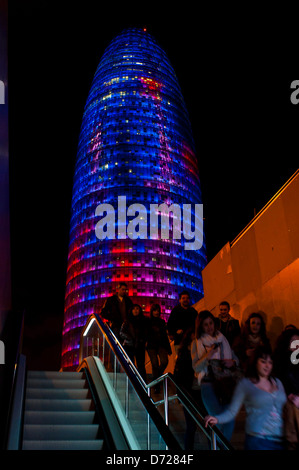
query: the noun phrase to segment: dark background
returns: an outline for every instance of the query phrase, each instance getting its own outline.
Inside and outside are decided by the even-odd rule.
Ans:
[[[32,368],[59,368],[61,331],[62,327],[72,181],[82,114],[93,76],[103,53],[110,41],[126,27],[145,27],[157,40],[166,53],[177,75],[189,113],[198,157],[204,208],[206,244],[208,262],[228,242],[233,240],[254,216],[292,175],[298,167],[297,151],[299,107],[290,103],[291,81],[299,79],[296,43],[288,33],[296,31],[289,14],[286,21],[246,9],[229,11],[227,5],[221,10],[212,4],[209,12],[198,6],[166,4],[147,4],[90,2],[24,1],[9,0],[9,41],[8,54],[9,92],[11,225],[13,304],[15,309],[26,309],[25,348]]]

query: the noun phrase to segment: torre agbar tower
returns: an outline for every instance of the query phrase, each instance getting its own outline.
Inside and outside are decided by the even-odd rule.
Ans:
[[[201,272],[206,263],[204,238],[202,224],[198,225],[202,241],[198,249],[187,248],[187,237],[183,232],[184,217],[174,210],[164,213],[160,206],[188,208],[193,234],[198,216],[195,207],[201,206],[201,196],[198,166],[188,114],[175,73],[165,53],[150,34],[144,30],[130,29],[123,32],[111,42],[105,51],[96,71],[86,103],[80,132],[74,178],[72,199],[62,347],[62,369],[74,368],[78,364],[80,336],[88,317],[93,313],[100,313],[106,298],[112,295],[122,280],[128,284],[128,295],[148,314],[153,303],[160,303],[165,321],[178,301],[179,293],[184,290],[189,290],[192,303],[203,297]],[[98,227],[105,233],[100,237]],[[155,212],[156,218],[148,217]],[[133,204],[134,211],[128,209]]]

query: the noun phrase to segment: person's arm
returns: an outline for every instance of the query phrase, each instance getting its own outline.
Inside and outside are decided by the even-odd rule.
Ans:
[[[289,401],[291,401],[297,409],[298,407],[299,409],[299,395],[291,394],[289,394],[288,397]]]
[[[123,342],[123,344],[128,344],[126,345],[133,343],[134,339],[132,335],[132,334],[129,323],[126,321],[124,321],[121,326],[119,335],[121,338]]]
[[[231,421],[235,418],[239,411],[245,399],[246,395],[247,385],[246,386],[247,381],[243,379],[237,385],[232,398],[231,402],[223,413],[213,416],[205,416],[205,425],[207,426],[208,424],[213,425],[218,423],[222,424]]]
[[[124,341],[124,339],[128,339],[128,327],[127,322],[123,322],[120,329],[119,335]]]
[[[212,347],[207,350],[205,348],[201,340],[200,339],[196,339],[192,341],[191,348],[192,367],[196,373],[199,373],[205,370],[208,365],[208,359],[210,358],[214,351],[214,347]]]

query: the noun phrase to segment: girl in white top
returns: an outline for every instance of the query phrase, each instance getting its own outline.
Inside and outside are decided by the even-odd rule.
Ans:
[[[209,360],[214,359],[222,359],[226,367],[232,367],[235,363],[230,345],[224,335],[216,329],[215,317],[208,311],[203,311],[198,314],[195,326],[195,335],[196,337],[192,344],[191,351],[193,368],[198,378],[199,383],[208,373]]]
[[[223,334],[216,329],[216,320],[210,311],[201,311],[197,317],[195,325],[195,338],[191,346],[192,365],[201,388],[202,399],[209,415],[214,415],[224,411],[224,406],[219,399],[215,392],[212,378],[209,375],[209,361],[212,359],[221,359],[225,366],[231,369],[235,364],[233,357],[233,353],[227,340]],[[223,425],[220,429],[226,438],[230,441],[234,426],[234,420]]]

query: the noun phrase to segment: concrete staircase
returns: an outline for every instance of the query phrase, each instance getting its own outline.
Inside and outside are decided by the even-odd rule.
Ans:
[[[97,423],[93,402],[83,372],[28,371],[26,389],[23,436],[22,450],[101,450],[103,446],[103,439],[101,439],[101,428]]]

